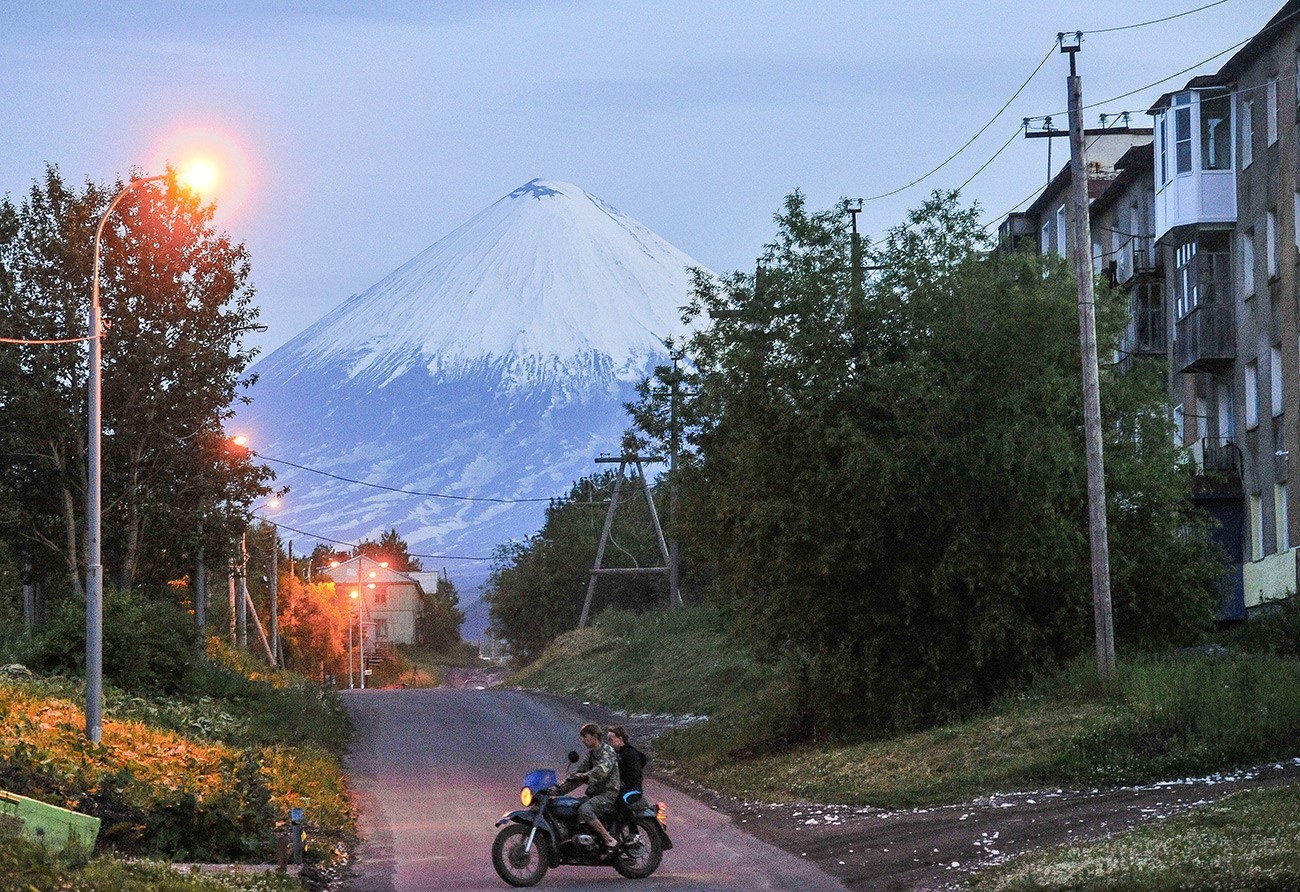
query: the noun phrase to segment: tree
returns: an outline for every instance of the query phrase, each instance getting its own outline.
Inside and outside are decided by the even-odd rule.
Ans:
[[[549,503],[541,531],[520,542],[512,542],[499,547],[485,593],[493,635],[507,642],[513,656],[524,663],[536,658],[549,642],[578,623],[615,475],[609,471],[578,480],[567,495]],[[604,565],[609,566],[654,566],[662,562],[638,479],[625,481]],[[601,580],[595,609],[606,607],[641,610],[666,604],[666,587],[660,576],[610,576]]]
[[[1090,648],[1092,632],[1086,501],[1074,281],[1058,257],[1017,256],[997,260],[984,253],[975,208],[960,208],[954,194],[934,194],[868,261],[883,270],[861,289],[855,288],[844,206],[813,214],[796,192],[778,216],[778,235],[761,258],[761,277],[698,278],[689,316],[719,316],[687,345],[695,371],[684,415],[689,449],[681,468],[683,540],[714,598],[733,607],[740,632],[757,646],[788,658],[806,684],[801,698],[815,729],[907,728],[970,712],[1020,681]],[[1129,648],[1187,639],[1209,620],[1218,569],[1202,520],[1187,503],[1191,474],[1173,439],[1159,371],[1120,375],[1109,370],[1103,382],[1116,635]],[[1099,343],[1115,344],[1125,312],[1118,295],[1103,289],[1099,294]],[[653,395],[663,388],[648,387],[638,413],[651,437],[664,437]]]
[[[423,594],[422,610],[417,622],[416,633],[418,643],[440,652],[445,652],[461,641],[460,629],[465,617],[459,606],[459,599],[456,587],[449,579],[439,578],[435,592]]]
[[[118,206],[104,230],[100,301],[106,330],[103,340],[103,538],[106,575],[126,589],[140,582],[155,588],[188,572],[202,542],[210,558],[225,553],[241,519],[241,507],[265,492],[270,470],[254,464],[246,451],[229,451],[220,428],[250,378],[243,374],[255,353],[240,342],[256,318],[247,251],[212,229],[213,208],[170,182],[165,189],[135,188]],[[43,574],[58,572],[77,591],[85,574],[86,387],[85,343],[0,347],[0,440],[6,459],[0,469],[12,506],[0,520],[0,533]],[[70,189],[52,166],[20,205],[0,201],[0,334],[8,338],[62,340],[85,338],[94,233],[101,214],[124,184]]]
[[[423,570],[422,562],[410,556],[408,543],[400,536],[397,530],[393,528],[382,533],[378,542],[367,539],[359,543],[357,548],[351,550],[352,555],[361,554],[374,560],[387,563],[390,568],[402,572]]]

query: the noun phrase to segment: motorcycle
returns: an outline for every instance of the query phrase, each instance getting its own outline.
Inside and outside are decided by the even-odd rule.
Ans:
[[[558,793],[556,771],[538,768],[524,778],[520,796],[523,808],[506,813],[495,824],[501,828],[492,845],[493,864],[500,877],[510,885],[518,887],[532,886],[541,881],[549,869],[563,865],[611,866],[624,877],[636,879],[651,876],[660,865],[664,851],[673,848],[666,830],[666,805],[661,802],[653,804],[644,798],[616,808],[614,813],[599,817],[619,843],[612,852],[606,853],[598,836],[578,821],[577,812],[582,799]],[[578,762],[578,754],[572,750],[567,756],[571,764]]]

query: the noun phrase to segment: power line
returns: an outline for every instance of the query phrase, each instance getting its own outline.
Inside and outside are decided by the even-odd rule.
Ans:
[[[0,338],[0,343],[20,345],[55,345],[77,343],[88,341],[96,339],[96,336],[84,336],[82,337],[59,339],[24,339]]]
[[[1041,60],[1029,76],[1015,92],[989,120],[970,138],[960,147],[941,163],[929,171],[910,182],[893,190],[863,199],[865,201],[874,201],[895,195],[921,182],[940,170],[957,157],[991,126],[1024,90],[1052,56],[1055,48],[1055,43],[1053,49],[1048,51],[1047,55]]]
[[[355,550],[359,550],[360,544],[334,538],[303,530],[275,521],[271,520],[263,515],[254,514],[261,520],[278,528],[290,531],[309,538],[337,545],[342,545]],[[493,557],[485,557],[442,554],[419,554],[407,552],[410,557],[440,560],[492,561]]]
[[[553,497],[521,498],[475,497],[442,493],[418,491],[378,484],[346,477],[319,469],[272,457],[250,449],[250,453],[266,461],[284,465],[344,482],[401,494],[461,501],[498,503],[503,504],[551,502]]]
[[[1096,29],[1084,31],[1085,34],[1098,34],[1109,33],[1139,28],[1172,20],[1199,12],[1228,2],[1228,0],[1216,0],[1216,1],[1190,10],[1143,22],[1126,25],[1100,29]]]

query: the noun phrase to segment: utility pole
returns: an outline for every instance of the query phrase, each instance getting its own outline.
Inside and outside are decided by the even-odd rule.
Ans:
[[[1071,202],[1073,213],[1073,259],[1077,281],[1083,386],[1090,541],[1098,670],[1101,678],[1106,681],[1113,675],[1115,667],[1104,472],[1099,391],[1099,378],[1095,320],[1094,273],[1091,255],[1090,219],[1081,80],[1076,72],[1075,56],[1081,48],[1082,33],[1078,32],[1070,43],[1064,34],[1058,35],[1062,52],[1070,56],[1070,73],[1067,83],[1068,90],[1071,157]]]
[[[232,557],[229,561],[228,589],[229,601],[229,633],[232,646],[236,645],[238,641],[236,622],[237,609],[236,604],[236,594],[237,586],[236,579],[238,571],[236,560]]]
[[[279,653],[278,604],[278,551],[279,547],[278,528],[273,526],[273,532],[269,578],[268,582],[269,588],[271,640],[272,665],[280,666]]]
[[[237,575],[237,586],[235,615],[236,645],[241,650],[247,650],[247,604],[248,596],[247,583],[248,555],[245,531],[241,536],[240,553],[241,557]]]
[[[680,441],[678,426],[678,401],[680,394],[680,356],[676,353],[671,353],[673,364],[673,375],[671,380],[670,401],[669,503],[669,524],[672,537],[668,544],[669,558],[669,609],[681,608],[682,604],[680,589],[680,544],[676,536],[677,496],[677,483],[676,470]]]

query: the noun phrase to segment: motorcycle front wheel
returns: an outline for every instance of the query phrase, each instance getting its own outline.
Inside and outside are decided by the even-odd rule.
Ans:
[[[535,885],[545,876],[549,865],[549,841],[541,831],[534,835],[531,848],[525,852],[525,845],[533,828],[522,824],[509,824],[497,834],[492,847],[493,864],[499,876],[511,886],[524,887]]]
[[[638,879],[647,877],[654,873],[662,860],[663,850],[662,839],[653,818],[639,818],[635,826],[638,835],[631,840],[622,841],[614,858],[614,868],[622,876],[632,879]]]

